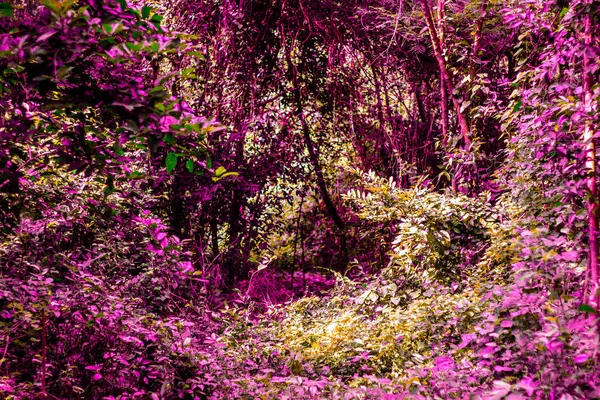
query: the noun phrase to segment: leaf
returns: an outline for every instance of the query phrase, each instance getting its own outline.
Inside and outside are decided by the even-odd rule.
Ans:
[[[194,68],[190,67],[191,68],[187,68],[181,72],[181,76],[183,78],[181,79],[196,78],[196,75],[194,73]]]
[[[0,16],[13,17],[14,15],[14,7],[11,5],[6,3],[0,2]]]
[[[589,358],[589,355],[587,354],[582,354],[577,356],[573,359],[573,360],[575,364],[582,364],[586,362]]]
[[[523,103],[522,101],[518,101],[513,108],[513,112],[515,112],[519,110],[520,110],[521,107]]]
[[[564,7],[561,11],[559,15],[559,18],[561,18],[565,15],[566,15],[569,10],[569,8],[568,7]]]
[[[190,160],[187,160],[186,165],[185,163],[186,168],[190,173],[193,172],[195,165],[194,166],[194,161],[192,159],[188,159]]]
[[[578,307],[578,309],[579,311],[592,314],[596,314],[597,313],[595,309],[591,306],[587,304],[583,304]]]
[[[143,8],[142,6],[142,14],[141,14],[143,19],[145,19],[149,18],[150,14],[152,10],[152,7],[148,6],[144,6]]]
[[[560,254],[560,257],[564,260],[568,262],[575,262],[580,260],[580,257],[579,252],[575,251],[568,251]]]
[[[240,174],[236,172],[227,172],[223,173],[221,170],[219,175],[219,169],[222,168],[224,172],[226,170],[222,167],[219,167],[216,172],[217,172],[217,176],[216,176],[212,178],[213,182],[217,182],[222,179],[228,176],[237,176]]]
[[[61,13],[59,8],[55,3],[54,5],[54,1],[50,0],[43,0],[42,3],[44,6],[48,8],[53,12],[57,14]]]
[[[465,101],[461,104],[460,111],[461,113],[465,111],[465,109],[467,109],[468,105],[469,107],[471,103],[470,101]]]
[[[219,177],[225,173],[226,171],[226,170],[223,166],[219,166],[216,170],[215,172],[215,176]]]
[[[177,160],[178,158],[176,154],[172,152],[171,152],[167,154],[167,155],[165,163],[168,174],[169,173],[173,171],[177,164]]]

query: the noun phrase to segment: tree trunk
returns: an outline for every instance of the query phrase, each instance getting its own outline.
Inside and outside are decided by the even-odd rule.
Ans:
[[[584,128],[583,139],[586,149],[587,188],[589,192],[588,205],[588,237],[589,243],[588,266],[588,271],[590,298],[591,302],[595,304],[596,308],[600,309],[600,272],[598,260],[598,202],[596,176],[597,171],[596,152],[594,140],[594,133],[591,123],[587,121]],[[585,29],[584,36],[585,50],[584,54],[583,93],[583,102],[585,113],[589,116],[593,111],[592,74],[590,70],[590,52],[592,47],[591,17],[589,13],[585,17]]]
[[[347,264],[347,255],[345,231],[345,225],[336,208],[331,198],[323,175],[315,145],[311,137],[309,127],[306,121],[301,94],[302,89],[297,78],[298,72],[291,56],[291,49],[284,49],[288,65],[288,75],[294,89],[294,103],[296,110],[296,115],[300,120],[303,138],[306,147],[309,154],[309,158],[314,172],[319,193],[324,203],[329,216],[339,231],[340,237],[340,244],[341,262],[344,268]],[[282,37],[285,41],[284,31],[282,26]]]
[[[244,279],[247,272],[241,255],[243,254],[241,243],[245,230],[243,215],[243,193],[240,187],[234,187],[231,202],[229,217],[229,239],[227,255],[224,265],[224,271],[225,284],[227,288],[233,288],[236,277]],[[239,167],[244,163],[244,146],[247,129],[245,123],[240,126],[236,124],[237,132],[234,133],[236,142],[235,145],[235,165]]]
[[[456,112],[461,132],[466,148],[469,149],[472,143],[468,124],[465,116],[461,110],[461,106],[454,94],[455,90],[453,77],[451,73],[447,68],[444,57],[443,44],[441,43],[434,23],[432,17],[431,9],[427,0],[420,0],[422,8],[426,21],[432,43],[434,54],[439,66],[441,74],[446,85],[446,88],[450,95]]]
[[[315,145],[310,136],[310,130],[306,121],[303,109],[302,104],[297,102],[297,108],[302,128],[303,138],[309,154],[309,158],[314,171],[319,193],[325,204],[328,214],[338,229],[343,232],[345,228],[345,225],[338,212],[329,194],[325,180],[323,175]]]
[[[448,111],[448,94],[443,73],[440,73],[440,77],[441,111],[442,135],[442,143],[446,148],[448,141],[448,126],[449,122]],[[438,16],[439,38],[440,42],[444,47],[445,39],[445,13],[444,8],[445,0],[439,0],[438,5]]]
[[[472,58],[471,63],[470,70],[470,74],[471,82],[473,82],[475,75],[476,70],[476,66],[475,62],[477,59],[479,51],[481,47],[481,39],[484,19],[485,19],[488,2],[488,0],[482,0],[480,11],[480,17],[477,24],[474,37]]]

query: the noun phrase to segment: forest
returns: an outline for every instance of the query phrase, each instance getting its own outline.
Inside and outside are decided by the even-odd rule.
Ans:
[[[600,130],[600,0],[4,0],[0,2],[0,398],[10,400],[41,399],[335,399],[544,399],[555,400],[600,399],[599,134]]]

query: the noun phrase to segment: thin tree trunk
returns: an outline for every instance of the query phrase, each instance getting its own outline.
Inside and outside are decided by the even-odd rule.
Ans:
[[[303,136],[309,155],[310,160],[314,171],[320,195],[324,202],[328,213],[330,217],[338,229],[343,232],[345,228],[345,225],[338,212],[329,194],[319,161],[314,142],[310,136],[310,132],[301,103],[297,103],[298,116],[299,116],[302,128]]]
[[[476,66],[475,62],[477,59],[479,51],[481,47],[481,39],[484,19],[485,19],[488,2],[488,0],[482,0],[480,11],[480,17],[477,24],[475,32],[472,57],[470,69],[470,74],[471,82],[473,82],[475,75],[475,70]]]
[[[386,172],[389,168],[389,163],[387,163],[387,159],[384,154],[385,146],[385,119],[383,111],[383,104],[381,95],[380,82],[378,75],[377,75],[375,66],[371,63],[371,70],[373,75],[373,79],[374,85],[377,104],[377,114],[379,122],[379,133],[377,139],[376,148],[379,149],[381,158]]]
[[[319,161],[319,157],[314,143],[311,137],[309,127],[306,121],[301,95],[302,89],[298,81],[298,73],[297,68],[292,59],[291,50],[285,45],[286,39],[284,26],[280,25],[281,38],[284,52],[288,66],[288,77],[291,82],[294,89],[294,104],[296,108],[296,115],[299,119],[301,123],[302,133],[306,148],[309,154],[309,158],[314,172],[319,193],[324,203],[329,216],[339,231],[340,239],[340,244],[341,262],[344,268],[348,264],[345,231],[345,225],[336,208],[329,194]]]
[[[432,18],[431,8],[430,7],[427,0],[420,0],[421,5],[429,32],[435,57],[438,63],[439,68],[447,89],[452,99],[453,105],[455,108],[461,132],[466,148],[470,148],[472,141],[471,142],[469,127],[465,116],[461,110],[461,106],[460,104],[454,95],[455,88],[452,74],[447,68],[443,55],[444,51],[438,35],[437,30]]]
[[[41,339],[42,345],[42,352],[41,356],[42,360],[42,365],[41,388],[42,394],[44,398],[47,398],[47,388],[46,384],[47,366],[47,321],[45,305],[42,309],[41,321],[42,325],[42,335]]]
[[[448,141],[448,127],[449,123],[448,108],[448,94],[444,77],[444,75],[440,72],[441,111],[442,133],[442,143],[446,148]],[[444,42],[445,44],[445,0],[439,0],[438,5],[438,16],[439,38],[441,44],[445,47]]]
[[[309,158],[314,171],[319,192],[325,204],[328,214],[338,229],[343,232],[346,227],[330,197],[320,164],[318,155],[313,141],[310,135],[310,130],[306,121],[301,95],[301,89],[297,77],[297,71],[296,66],[293,61],[289,49],[284,49],[288,64],[288,74],[294,89],[294,102],[296,109],[296,113],[301,123],[302,132],[304,141],[309,154]],[[285,36],[282,28],[282,40],[285,40]]]
[[[300,232],[300,224],[302,216],[302,209],[305,197],[304,192],[301,198],[300,207],[299,205],[298,215],[296,223],[296,233],[294,243],[294,248],[292,261],[291,282],[290,284],[293,298],[294,294],[294,278],[297,249],[298,240]]]
[[[243,215],[243,191],[239,188],[234,188],[231,203],[229,219],[229,239],[227,255],[224,265],[225,269],[225,283],[227,288],[233,288],[236,277],[245,279],[247,271],[241,256],[242,252],[242,248],[241,243],[245,230]],[[242,166],[244,159],[244,144],[247,131],[245,124],[242,125],[235,134],[237,136],[235,147],[235,166]]]
[[[588,276],[590,280],[588,284],[590,291],[590,300],[595,304],[596,308],[600,309],[600,272],[598,260],[598,203],[596,173],[597,173],[596,150],[594,142],[594,132],[590,122],[586,122],[583,135],[583,140],[586,147],[586,167],[588,175],[587,186],[589,192],[588,205],[588,237],[589,243],[588,266],[589,272]],[[590,53],[592,45],[591,18],[589,12],[585,17],[585,27],[584,40],[585,44],[583,86],[584,107],[586,114],[590,114],[593,110],[592,75],[590,69]]]

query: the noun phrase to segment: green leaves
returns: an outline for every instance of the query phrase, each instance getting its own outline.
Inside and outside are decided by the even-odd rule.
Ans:
[[[184,79],[193,79],[197,78],[197,75],[195,75],[195,68],[189,67],[191,68],[186,68],[185,70],[181,71],[181,78]]]
[[[523,103],[522,101],[518,101],[513,108],[513,112],[515,112],[519,111]]]
[[[158,14],[154,14],[150,19],[151,22],[156,28],[160,30],[160,24],[163,19],[163,17],[162,16]]]
[[[178,158],[185,155],[180,153],[169,152],[165,160],[165,164],[167,172],[170,173],[176,168],[178,162]],[[194,160],[191,158],[186,161],[185,166],[186,170],[191,173],[194,173],[195,167]],[[228,173],[231,174],[237,174],[235,173]],[[201,171],[199,174],[202,175]],[[198,175],[198,173],[195,174]]]
[[[70,9],[71,7],[75,2],[75,0],[68,0],[61,2],[53,0],[42,0],[42,4],[48,8],[53,12],[56,14],[61,15],[66,11]]]
[[[175,153],[171,152],[170,151],[167,155],[165,162],[166,169],[168,173],[172,172],[176,166],[177,164],[178,157]]]
[[[560,13],[559,18],[561,18],[567,14],[569,10],[569,8],[568,7],[564,7],[564,9],[563,7]]]
[[[0,17],[13,17],[14,15],[14,7],[11,5],[6,3],[0,2]]]
[[[149,18],[150,14],[152,10],[152,7],[148,6],[143,6],[142,9],[142,18],[145,19]]]
[[[586,313],[592,314],[596,314],[597,312],[593,307],[587,304],[583,304],[578,307],[579,312],[580,311]]]
[[[195,167],[194,163],[192,159],[189,159],[186,163],[185,165],[187,170],[191,173],[194,171],[194,167]]]

